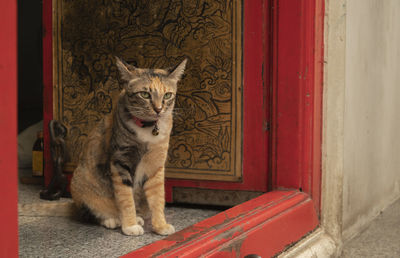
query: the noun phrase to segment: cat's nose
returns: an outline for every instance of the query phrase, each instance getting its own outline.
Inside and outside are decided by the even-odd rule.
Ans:
[[[162,111],[162,107],[154,107],[155,112],[158,114]]]

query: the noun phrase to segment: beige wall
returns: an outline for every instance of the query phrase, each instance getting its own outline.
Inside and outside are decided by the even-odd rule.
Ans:
[[[347,0],[346,13],[345,88],[344,123],[343,221],[344,239],[351,237],[356,233],[383,209],[400,196],[400,14],[400,0]]]

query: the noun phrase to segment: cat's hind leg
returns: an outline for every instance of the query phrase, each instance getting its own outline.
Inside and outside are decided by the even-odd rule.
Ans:
[[[110,198],[101,197],[86,193],[85,195],[85,199],[81,205],[78,204],[78,208],[80,206],[84,208],[86,214],[92,214],[93,217],[95,217],[97,222],[98,222],[103,226],[110,229],[114,229],[121,226],[121,222],[119,216],[118,210],[116,206],[114,201]]]
[[[105,193],[101,194],[101,191],[98,190],[101,189],[94,180],[91,180],[78,168],[74,173],[71,183],[71,194],[74,201],[77,207],[79,208],[81,217],[86,220],[92,221],[94,220],[107,228],[113,229],[121,225],[118,209],[112,196],[108,196]]]
[[[81,213],[86,220],[91,221],[95,220],[93,218],[103,226],[110,229],[121,227],[122,223],[121,223],[119,210],[116,204],[115,199],[107,197],[100,196],[87,188],[84,194],[77,194],[73,191],[71,186],[71,191],[74,201],[77,206],[81,208]],[[137,224],[141,226],[145,225],[144,224],[144,220],[139,216],[136,217]]]

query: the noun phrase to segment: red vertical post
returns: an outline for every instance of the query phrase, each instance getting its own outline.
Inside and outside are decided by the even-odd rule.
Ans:
[[[272,98],[272,119],[273,123],[271,151],[271,181],[273,189],[299,189],[311,195],[318,211],[320,204],[321,155],[322,109],[323,50],[323,39],[324,1],[313,0],[315,1],[302,0],[298,1],[285,0],[273,1],[272,15],[273,33],[272,83],[273,87]]]
[[[0,78],[2,78],[0,100],[1,105],[0,110],[0,205],[1,209],[0,216],[0,257],[18,257],[18,238],[17,207],[17,1],[11,0],[1,0],[0,5]]]
[[[263,188],[259,189],[266,192],[268,177],[268,131],[266,127],[267,120],[267,113],[269,106],[269,99],[267,95],[269,88],[267,69],[269,65],[265,59],[268,42],[266,38],[269,32],[267,27],[269,24],[266,15],[265,6],[268,5],[268,1],[244,1],[243,42],[243,75],[244,79],[243,84],[243,174],[247,173],[248,180],[252,183],[253,189],[262,182]],[[255,174],[255,171],[260,171],[259,175]]]

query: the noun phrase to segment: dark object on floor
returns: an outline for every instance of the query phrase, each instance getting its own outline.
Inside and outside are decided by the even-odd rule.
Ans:
[[[68,181],[62,170],[64,164],[67,160],[66,150],[65,143],[65,138],[67,134],[67,128],[63,124],[56,120],[52,120],[49,124],[50,138],[50,146],[53,164],[54,169],[52,178],[50,183],[46,189],[40,192],[40,198],[47,200],[57,200],[61,198],[65,192],[68,182]]]

